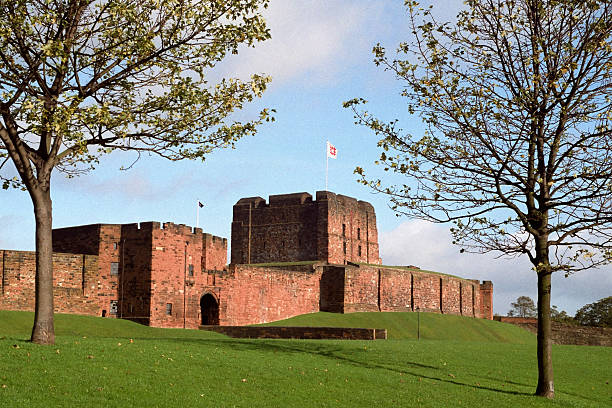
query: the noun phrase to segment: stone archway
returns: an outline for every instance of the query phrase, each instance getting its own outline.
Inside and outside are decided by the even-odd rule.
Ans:
[[[211,293],[207,293],[201,297],[200,304],[202,321],[202,325],[219,325],[219,305],[215,297]]]

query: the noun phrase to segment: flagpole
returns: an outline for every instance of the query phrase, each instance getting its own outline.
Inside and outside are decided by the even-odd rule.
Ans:
[[[325,191],[329,190],[328,189],[328,168],[329,156],[328,152],[329,148],[329,141],[326,141],[325,155],[326,157],[326,164],[325,183]]]
[[[200,202],[201,201],[197,200],[196,205],[196,228],[199,228],[199,216]]]

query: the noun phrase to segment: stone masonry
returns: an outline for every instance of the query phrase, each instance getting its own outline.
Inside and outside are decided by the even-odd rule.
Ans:
[[[359,263],[380,264],[375,212],[370,203],[325,191],[318,191],[314,201],[309,193],[300,193],[269,196],[269,204],[261,197],[243,198],[237,202],[233,209],[231,261],[236,264],[248,264],[320,260],[334,264]]]
[[[153,326],[197,328],[200,324],[234,326],[268,322],[306,313],[321,311],[344,313],[365,311],[426,311],[492,319],[492,283],[469,280],[410,267],[388,267],[380,264],[374,208],[368,203],[321,190],[313,201],[311,194],[303,193],[270,196],[269,203],[259,197],[241,199],[235,204],[232,228],[232,263],[227,266],[227,240],[186,226],[169,223],[148,222],[137,224],[95,224],[53,230],[54,260],[54,290],[56,311],[129,319]],[[0,250],[0,309],[33,310],[35,257],[33,252]]]

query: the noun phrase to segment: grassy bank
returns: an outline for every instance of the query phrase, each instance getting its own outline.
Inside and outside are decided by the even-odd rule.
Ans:
[[[343,314],[319,312],[297,316],[289,319],[265,324],[273,326],[313,326],[387,328],[388,339],[417,339],[417,327],[420,319],[420,339],[439,340],[491,342],[500,342],[526,344],[535,342],[535,336],[524,329],[511,325],[493,321],[460,316],[435,314],[431,313],[403,313],[390,312],[386,313],[359,313]]]
[[[57,344],[48,348],[27,343],[32,314],[0,311],[0,407],[69,407],[92,406],[125,407],[209,406],[220,407],[344,407],[348,406],[409,407],[489,406],[504,407],[534,406],[583,407],[609,406],[612,401],[611,382],[612,350],[600,347],[557,346],[554,351],[557,399],[552,402],[531,396],[537,376],[534,342],[470,341],[456,340],[319,341],[230,339],[214,333],[172,329],[155,329],[124,321],[89,317],[57,315]],[[454,329],[454,323],[449,323],[449,331]]]

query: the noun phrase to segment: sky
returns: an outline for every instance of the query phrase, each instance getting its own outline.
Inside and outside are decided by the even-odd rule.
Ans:
[[[89,174],[71,180],[55,173],[52,180],[53,226],[60,227],[98,223],[118,224],[149,221],[170,222],[195,226],[197,200],[205,204],[199,215],[199,226],[209,233],[230,238],[233,205],[242,197],[261,196],[305,191],[312,194],[325,189],[325,143],[328,139],[338,150],[338,158],[329,162],[329,190],[370,202],[376,209],[381,257],[385,265],[413,265],[466,278],[494,281],[494,313],[506,315],[512,301],[523,295],[537,299],[536,276],[527,260],[498,258],[495,254],[467,254],[452,245],[448,226],[399,217],[389,208],[387,199],[358,183],[353,171],[359,165],[372,177],[384,175],[374,163],[379,154],[376,135],[366,129],[355,125],[351,111],[342,108],[342,102],[357,97],[368,99],[368,109],[387,121],[398,118],[403,129],[417,133],[423,129],[418,119],[408,115],[405,101],[400,97],[401,85],[391,74],[373,64],[372,47],[378,43],[391,50],[410,36],[402,0],[273,0],[264,14],[273,38],[225,59],[211,74],[211,78],[234,77],[248,79],[251,73],[266,73],[273,79],[263,97],[236,115],[245,119],[254,118],[261,108],[276,109],[275,122],[263,125],[256,135],[239,141],[234,149],[215,151],[203,161],[170,162],[153,156],[142,156],[128,172],[119,169],[134,162],[135,156],[127,152],[116,152],[102,158],[99,166]],[[611,295],[612,269],[607,267],[578,273],[566,278],[561,275],[553,277],[552,304],[572,315],[583,305]],[[28,194],[18,190],[0,190],[0,249],[34,250],[34,227],[33,208]],[[459,0],[435,1],[434,12],[440,18],[451,21],[463,3]]]

